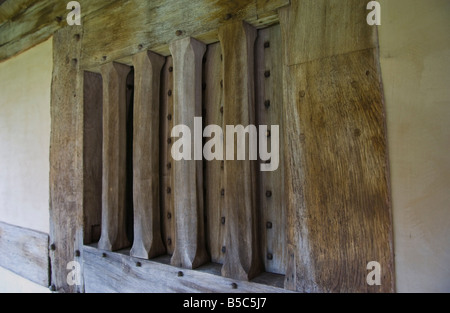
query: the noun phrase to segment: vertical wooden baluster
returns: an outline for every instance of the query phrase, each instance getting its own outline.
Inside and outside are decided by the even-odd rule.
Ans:
[[[130,67],[116,63],[109,63],[102,66],[101,70],[103,81],[103,172],[102,199],[102,233],[99,245],[100,249],[112,251],[119,250],[130,245],[126,235],[126,120],[126,82],[127,76],[130,71]]]
[[[161,202],[162,224],[162,232],[168,254],[173,255],[175,244],[174,202],[173,191],[174,187],[173,182],[173,159],[171,155],[171,150],[172,144],[168,142],[173,125],[173,60],[170,55],[166,59],[161,78],[161,111],[160,134],[160,145],[161,149],[160,153],[161,159],[160,163],[161,183]]]
[[[207,218],[207,243],[211,256],[212,262],[223,264],[224,256],[222,249],[225,245],[225,232],[226,218],[224,210],[224,198],[221,194],[224,185],[224,165],[222,160],[214,160],[206,162],[205,176],[205,207]],[[206,112],[205,119],[205,125],[218,125],[223,127],[223,95],[222,88],[223,80],[221,54],[221,47],[219,42],[208,46],[206,56],[206,61],[204,65],[205,77],[204,75],[205,89],[204,99]],[[212,140],[207,137],[206,141]]]
[[[256,91],[256,116],[258,125],[267,125],[270,131],[272,125],[278,125],[280,130],[282,129],[283,85],[283,71],[281,33],[280,26],[276,25],[259,31],[256,46]],[[280,161],[278,169],[272,172],[261,172],[259,176],[259,206],[261,214],[261,224],[262,253],[266,271],[279,274],[285,274],[286,263],[286,234],[285,227],[286,219],[284,197],[284,161],[280,154]],[[279,140],[279,148],[283,147],[283,137],[274,138],[270,135],[268,139],[268,147],[270,151],[271,140]],[[270,71],[270,77],[265,77],[265,71]]]
[[[256,180],[256,161],[250,161],[248,152],[250,145],[246,143],[247,157],[245,161],[238,161],[236,155],[236,141],[235,144],[235,160],[225,160],[225,207],[227,218],[226,252],[224,265],[222,269],[222,274],[227,277],[243,280],[250,280],[262,271],[262,265],[260,255],[260,248],[257,234],[258,222],[256,196],[257,189]],[[245,22],[239,21],[224,26],[219,29],[219,38],[222,46],[224,74],[224,125],[241,125],[245,127],[255,122],[254,87],[254,45],[256,37],[256,30]],[[225,134],[225,141],[234,139]]]
[[[160,82],[161,70],[166,58],[151,52],[147,51],[134,55],[133,60],[135,75],[134,119],[133,154],[133,190],[134,212],[134,240],[131,255],[135,257],[147,259],[163,254],[165,250],[161,237],[160,208],[159,194],[160,190],[159,163],[159,142]]]
[[[173,265],[186,268],[196,268],[207,261],[208,257],[205,246],[204,229],[203,184],[203,168],[202,161],[194,161],[194,153],[192,153],[192,160],[183,160],[174,162],[174,189],[176,228],[176,245],[174,254],[171,261]],[[174,121],[176,125],[187,125],[191,131],[192,150],[194,150],[194,117],[202,117],[202,61],[206,48],[204,44],[192,38],[186,38],[173,42],[170,46],[174,64],[174,89],[173,93],[174,99]]]

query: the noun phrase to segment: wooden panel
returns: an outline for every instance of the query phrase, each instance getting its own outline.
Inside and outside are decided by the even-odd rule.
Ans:
[[[234,147],[234,161],[227,157],[225,164],[225,182],[224,186],[225,206],[227,220],[226,225],[226,253],[222,272],[224,276],[242,280],[250,280],[261,272],[260,252],[257,232],[258,222],[256,192],[257,188],[256,179],[256,161],[250,161],[248,152],[250,145],[246,143],[246,160],[237,160],[237,145],[234,135],[225,134],[225,142],[229,139]],[[255,123],[254,66],[254,45],[256,37],[256,29],[242,21],[238,21],[229,24],[219,29],[219,35],[223,53],[224,78],[223,82],[224,94],[224,125],[240,125],[247,126]]]
[[[290,67],[287,71],[287,81],[297,82],[288,87],[286,106],[286,141],[291,143],[285,161],[301,171],[290,171],[285,182],[289,195],[289,213],[290,243],[294,244],[289,251],[292,259],[287,270],[287,287],[301,291],[338,292],[394,292],[393,252],[392,247],[392,229],[388,183],[387,155],[382,94],[375,49],[370,49]],[[371,260],[381,263],[383,276],[381,286],[368,286],[366,282],[367,271],[366,266]]]
[[[258,125],[267,125],[270,132],[272,124],[282,129],[283,99],[283,71],[281,34],[280,25],[258,31],[258,38],[256,44],[256,60],[257,64],[256,79],[256,116]],[[260,172],[259,177],[259,206],[261,213],[261,225],[262,253],[266,271],[285,275],[286,261],[286,225],[284,187],[284,164],[282,157],[278,169],[272,172]],[[280,149],[284,146],[283,136],[275,138],[268,134],[268,146],[270,150],[272,140],[278,140]],[[265,76],[266,71],[270,71],[270,77]]]
[[[140,266],[136,266],[137,260],[125,254],[111,253],[107,253],[106,257],[102,257],[102,252],[92,247],[85,246],[83,251],[84,257],[83,264],[85,271],[87,293],[204,293],[221,293],[225,292],[234,293],[285,293],[290,291],[279,288],[254,282],[246,282],[236,281],[209,273],[210,272],[216,272],[214,266],[205,266],[196,271],[192,270],[184,269],[180,273],[180,269],[166,264],[145,260],[139,260]],[[266,277],[262,277],[260,281],[271,282],[276,282],[276,278]]]
[[[201,0],[197,1],[185,0],[169,1],[165,0],[151,1],[132,1],[120,0],[112,3],[107,7],[89,16],[84,27],[89,30],[83,43],[83,68],[94,68],[106,62],[126,58],[125,63],[128,57],[144,49],[149,49],[164,55],[170,55],[169,42],[184,37],[193,37],[206,43],[214,43],[218,41],[217,29],[231,19],[244,20],[256,26],[262,28],[277,21],[276,5],[262,5],[259,11],[263,18],[258,19],[256,0],[224,0],[219,1]],[[284,5],[285,1],[276,1],[277,4]],[[108,40],[115,37],[114,41]],[[270,11],[265,12],[266,8]]]
[[[257,0],[256,3],[257,10],[257,14],[259,18],[265,15],[269,14],[273,11],[290,4],[290,0]]]
[[[174,187],[173,180],[173,161],[171,153],[172,141],[170,134],[173,127],[173,60],[171,56],[166,58],[166,62],[162,72],[161,87],[161,95],[160,150],[160,156],[161,190],[162,234],[163,240],[166,246],[166,250],[168,254],[172,255],[174,251],[175,243],[174,201],[173,192]]]
[[[102,147],[103,135],[102,124],[103,126],[102,115],[103,96],[102,87],[102,78],[99,74],[88,72],[84,72],[84,96],[83,94],[84,109],[83,160],[84,164],[83,169],[84,173],[83,184],[84,228],[84,243],[87,244],[99,241],[100,237],[101,225],[102,189]]]
[[[177,160],[174,164],[174,193],[176,234],[176,247],[171,261],[172,265],[188,268],[197,268],[208,260],[205,243],[204,228],[203,170],[202,155],[197,159],[194,143],[196,129],[194,121],[196,117],[202,117],[202,61],[206,48],[204,44],[192,38],[186,38],[181,40],[173,42],[170,47],[173,56],[174,86],[174,120],[177,125],[185,125],[190,129],[191,153],[191,160]],[[173,158],[178,153],[178,149],[173,146],[172,153]],[[183,151],[188,147],[183,146]],[[183,137],[189,134],[183,133]]]
[[[8,2],[17,2],[17,6],[8,12],[4,12],[8,21],[5,22],[0,19],[0,61],[7,59],[12,56],[30,48],[47,39],[57,31],[62,28],[68,25],[66,19],[67,15],[70,11],[66,9],[68,1],[43,0],[38,1],[20,0],[12,0]],[[84,23],[85,17],[91,13],[96,11],[108,4],[108,1],[86,0],[78,0],[81,6],[82,16],[82,23]],[[78,31],[78,35],[83,32],[83,26],[73,26],[74,36]]]
[[[82,198],[83,188],[83,107],[82,103],[83,97],[83,74],[79,69],[81,49],[81,40],[77,40],[75,35],[79,34],[76,28],[69,28],[56,32],[53,38],[53,69],[51,99],[51,117],[50,162],[50,242],[55,245],[55,250],[51,252],[51,283],[58,292],[73,292],[77,290],[76,286],[67,286],[67,263],[75,259],[75,250],[82,244],[83,216]]]
[[[9,270],[25,278],[42,286],[49,287],[49,236],[43,233],[10,225],[0,222],[0,254],[0,266]]]
[[[366,8],[368,0],[349,0],[344,2],[340,0],[291,0],[291,6],[283,8],[279,11],[283,35],[286,38],[291,38],[286,43],[285,56],[287,65],[299,64],[317,59],[359,50],[376,47],[376,28],[368,25],[366,19],[368,12]],[[296,41],[291,39],[296,37]]]
[[[222,249],[225,245],[225,228],[226,218],[224,210],[224,198],[221,194],[221,191],[224,187],[224,162],[220,160],[213,160],[211,161],[205,161],[205,180],[204,184],[205,188],[205,208],[207,220],[207,245],[211,258],[212,262],[223,264],[224,256]],[[204,84],[205,88],[204,93],[205,121],[205,125],[218,125],[223,127],[223,74],[221,56],[222,58],[220,42],[215,44],[209,45],[205,56],[204,73]],[[221,142],[223,146],[223,136]],[[209,139],[204,140],[209,141]]]
[[[126,233],[126,138],[127,131],[126,128],[127,111],[126,86],[127,76],[131,69],[127,66],[116,63],[108,63],[102,67],[103,89],[103,169],[102,202],[102,232],[99,247],[105,250],[117,250],[127,247],[129,243]]]
[[[133,58],[135,74],[134,109],[133,164],[133,172],[134,228],[134,241],[131,256],[148,259],[166,253],[161,237],[160,209],[159,144],[160,138],[159,134],[160,108],[160,85],[161,71],[166,58],[148,51],[137,54]]]

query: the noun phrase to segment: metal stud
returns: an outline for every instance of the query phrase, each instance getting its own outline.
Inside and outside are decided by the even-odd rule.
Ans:
[[[81,254],[79,250],[76,250],[75,252],[75,256],[78,257],[80,257]]]
[[[226,219],[227,218],[223,217],[221,219],[221,224],[224,225],[225,225],[226,221]]]
[[[267,230],[268,229],[272,229],[273,227],[273,226],[272,222],[267,222],[266,225]]]
[[[136,267],[141,267],[142,266],[141,262],[137,262],[136,265]]]
[[[50,249],[51,251],[55,251],[56,249],[56,245],[55,244],[51,244],[50,247]]]
[[[221,196],[224,196],[225,195],[225,191],[223,188],[221,191]]]
[[[267,254],[267,259],[269,260],[273,260],[273,255],[270,253]]]
[[[180,30],[177,30],[175,34],[177,35],[175,36],[180,36],[184,33]]]
[[[271,72],[268,70],[269,71],[265,71],[264,75],[267,79],[268,78],[271,76]]]
[[[238,285],[236,283],[232,283],[231,285],[232,289],[238,289]]]
[[[224,253],[225,255],[226,251],[226,247],[224,245],[221,250],[223,254]]]
[[[267,191],[266,194],[266,196],[267,198],[271,198],[272,196],[272,192],[271,191]]]
[[[264,103],[264,106],[268,109],[269,109],[271,105],[271,101],[270,100],[266,100]]]
[[[181,271],[180,271],[177,273],[178,277],[183,277],[184,275],[185,274]]]
[[[264,43],[264,48],[269,48],[270,46],[270,42],[268,41]]]

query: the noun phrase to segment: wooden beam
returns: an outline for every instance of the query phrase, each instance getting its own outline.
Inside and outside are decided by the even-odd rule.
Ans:
[[[206,265],[196,270],[180,269],[161,262],[136,259],[129,256],[125,250],[123,254],[115,253],[107,253],[103,256],[103,252],[86,245],[83,250],[86,287],[86,293],[200,293],[221,293],[225,292],[234,293],[289,293],[290,291],[280,288],[255,282],[249,282],[237,281],[219,276],[221,270],[212,265]],[[267,275],[257,280],[269,283],[276,283],[277,277],[271,277]]]
[[[32,230],[10,225],[0,222],[0,254],[0,266],[13,272],[33,282],[45,287],[49,287],[49,274],[50,270],[49,263],[49,235]]]
[[[172,265],[192,269],[204,264],[209,258],[206,252],[204,230],[203,175],[203,165],[201,160],[196,160],[196,152],[191,154],[191,160],[176,160],[174,167],[174,191],[176,234],[176,247],[171,261]],[[186,125],[191,131],[191,147],[194,152],[194,140],[196,128],[194,123],[195,117],[202,117],[202,61],[206,48],[204,44],[192,38],[186,38],[181,40],[173,42],[170,47],[173,56],[174,84],[174,120],[177,125]],[[172,156],[176,159],[175,154],[179,152],[176,147],[172,147]],[[188,148],[183,145],[183,151]],[[188,136],[184,132],[182,136]]]
[[[147,259],[166,253],[161,237],[160,204],[159,147],[160,97],[160,85],[161,71],[164,64],[165,58],[152,52],[145,51],[134,56],[133,61],[135,72],[134,111],[133,162],[133,172],[134,228],[134,240],[131,256]]]
[[[367,12],[362,9],[363,1],[351,1],[351,5],[338,0],[302,0],[293,2],[292,7],[280,11],[283,46],[286,54],[285,65],[284,138],[289,145],[285,152],[285,161],[292,169],[286,172],[285,182],[288,216],[288,265],[286,275],[286,288],[303,292],[395,292],[392,228],[384,109],[380,70],[378,62],[377,43],[372,34],[376,31],[365,23]],[[369,272],[366,268],[370,261],[380,262],[382,270],[382,286],[369,286],[365,280]]]
[[[281,131],[283,127],[283,70],[281,32],[280,25],[258,31],[258,38],[256,44],[256,62],[257,66],[256,79],[256,113],[257,125],[267,125],[270,133],[265,134],[268,138],[268,150],[273,140],[277,140],[281,151],[285,145],[284,137],[275,138],[271,130],[272,125],[278,126]],[[285,274],[287,257],[286,215],[284,189],[284,161],[280,154],[279,166],[276,171],[259,173],[259,186],[258,191],[261,220],[259,226],[261,233],[262,253],[266,271],[273,273]],[[270,71],[270,77],[265,76],[266,71]]]
[[[262,271],[260,255],[260,247],[257,234],[258,220],[256,197],[256,161],[249,161],[249,143],[245,144],[246,148],[246,160],[237,160],[237,146],[234,133],[231,137],[228,133],[224,136],[227,147],[229,140],[234,148],[234,161],[228,155],[225,161],[225,181],[224,188],[226,219],[226,253],[222,272],[224,276],[242,280],[250,280]],[[255,124],[254,63],[254,45],[257,33],[255,28],[242,21],[236,21],[219,28],[219,35],[222,48],[224,75],[223,85],[224,91],[224,125],[241,125],[246,126]]]
[[[127,77],[130,71],[128,66],[116,63],[109,63],[102,66],[103,90],[103,164],[102,211],[102,231],[99,246],[102,249],[112,251],[128,247],[129,243],[126,233],[126,136],[127,132],[126,127],[127,104],[126,93],[126,85]]]
[[[58,31],[53,37],[53,71],[51,97],[51,117],[50,160],[50,242],[56,248],[50,253],[51,263],[51,283],[56,290],[62,292],[74,292],[80,289],[76,286],[68,286],[67,281],[67,264],[75,259],[75,252],[82,243],[83,215],[83,166],[83,80],[83,74],[79,68],[81,52],[81,40],[77,40],[76,34],[82,36],[77,28],[73,27]]]

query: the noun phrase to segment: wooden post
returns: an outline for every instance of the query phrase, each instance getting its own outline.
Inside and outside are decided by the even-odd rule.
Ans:
[[[126,82],[127,76],[131,69],[128,66],[116,63],[109,63],[101,66],[101,71],[103,79],[103,172],[102,199],[102,232],[100,241],[98,245],[100,249],[112,251],[119,250],[130,245],[126,235]]]
[[[250,280],[260,273],[262,268],[260,254],[260,248],[257,236],[258,220],[256,198],[256,161],[249,161],[248,142],[247,147],[246,160],[241,161],[236,158],[237,146],[235,141],[234,145],[235,160],[225,160],[225,181],[224,185],[225,207],[227,217],[226,226],[226,252],[222,274],[227,277],[243,280]],[[223,83],[224,93],[224,125],[241,125],[245,127],[255,122],[254,67],[254,45],[256,37],[256,29],[242,21],[238,21],[225,25],[219,29],[219,38],[221,43],[223,56],[224,79]],[[234,139],[225,134],[225,141]]]
[[[133,56],[133,63],[135,71],[135,83],[134,106],[133,167],[134,235],[134,240],[131,255],[140,258],[149,259],[165,253],[165,249],[161,237],[160,207],[159,194],[160,190],[159,161],[159,140],[160,84],[161,70],[166,58],[152,52],[146,51]]]
[[[176,245],[174,254],[171,261],[172,265],[190,269],[197,268],[209,259],[205,248],[204,227],[203,186],[203,168],[202,161],[195,161],[192,153],[192,160],[183,160],[174,162],[174,191],[176,227]],[[173,57],[174,83],[174,115],[175,125],[187,125],[192,132],[192,147],[194,147],[194,117],[202,117],[202,61],[206,48],[204,44],[192,38],[185,38],[172,43],[170,49]]]

